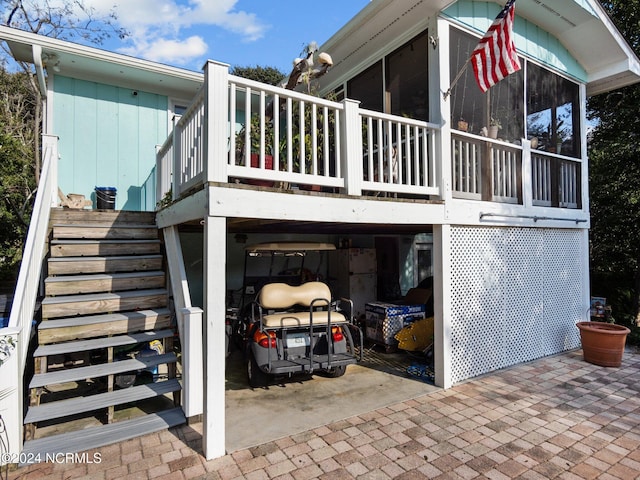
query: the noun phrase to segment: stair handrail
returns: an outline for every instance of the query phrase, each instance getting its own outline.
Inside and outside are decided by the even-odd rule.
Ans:
[[[57,166],[58,156],[57,143],[58,137],[51,135],[43,135],[43,158],[41,174],[24,248],[9,318],[9,327],[14,327],[19,329],[17,350],[19,354],[19,365],[20,379],[24,374],[36,302],[38,296],[42,270],[43,261],[46,251],[46,241],[48,236],[51,207],[55,205],[55,201],[57,190]]]
[[[190,293],[178,230],[176,226],[171,226],[162,229],[170,281],[182,351],[182,388],[183,392],[182,407],[186,417],[195,417],[203,413],[204,372],[203,367],[203,343],[202,330],[203,312],[201,308],[192,306]]]

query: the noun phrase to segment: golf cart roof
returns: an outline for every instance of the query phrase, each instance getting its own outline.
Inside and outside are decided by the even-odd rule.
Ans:
[[[321,242],[268,242],[245,247],[245,250],[248,255],[257,254],[265,254],[269,253],[274,254],[280,253],[281,254],[303,254],[308,251],[324,251],[335,250],[336,248],[334,244]]]

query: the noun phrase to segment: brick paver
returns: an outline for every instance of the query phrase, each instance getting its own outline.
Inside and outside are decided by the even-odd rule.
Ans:
[[[184,426],[99,449],[103,464],[42,464],[21,468],[8,473],[11,480],[93,478],[269,480],[274,479],[394,479],[405,480],[431,478],[466,479],[640,479],[640,353],[627,351],[621,368],[605,368],[585,363],[579,350],[511,367],[461,384],[445,391],[439,391],[275,441],[208,461],[199,454],[202,424]]]

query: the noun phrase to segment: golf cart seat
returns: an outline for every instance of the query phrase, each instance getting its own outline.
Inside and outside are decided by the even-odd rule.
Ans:
[[[268,328],[289,327],[346,323],[348,319],[341,313],[331,309],[331,293],[329,287],[324,282],[309,282],[298,286],[291,286],[284,283],[273,283],[265,285],[261,290],[258,296],[258,304],[265,310],[287,310],[297,305],[308,308],[308,310],[296,312],[296,311],[277,312],[261,315],[262,326]]]

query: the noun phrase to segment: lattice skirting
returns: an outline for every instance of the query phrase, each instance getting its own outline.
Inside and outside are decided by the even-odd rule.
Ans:
[[[584,318],[586,307],[583,303],[584,268],[583,255],[587,254],[581,230],[480,227],[451,227],[450,323],[451,339],[451,371],[453,383],[511,365],[580,347],[579,332],[574,324]]]

